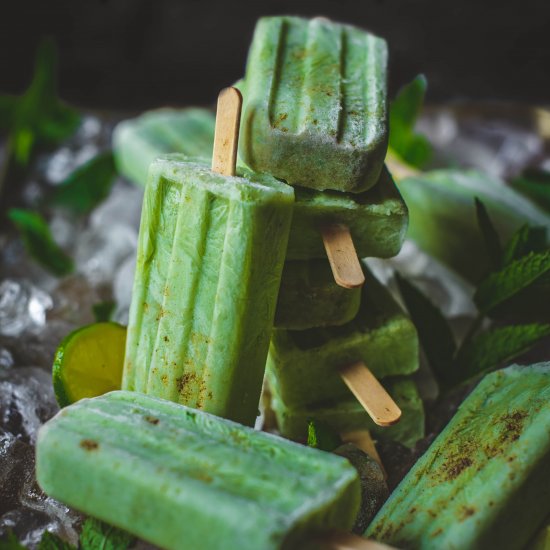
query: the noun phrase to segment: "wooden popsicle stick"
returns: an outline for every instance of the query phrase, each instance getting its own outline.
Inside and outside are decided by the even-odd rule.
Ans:
[[[343,442],[353,444],[375,460],[379,465],[382,471],[385,480],[387,480],[388,476],[376,447],[374,440],[373,440],[369,431],[365,429],[361,430],[358,430],[341,433],[340,436]]]
[[[229,87],[222,90],[218,96],[212,164],[212,171],[231,176],[235,176],[241,111],[242,103],[242,94],[235,88]]]
[[[362,286],[365,281],[364,274],[359,261],[351,235],[348,227],[342,224],[329,224],[321,228],[321,232],[325,248],[331,267],[335,281],[339,285],[345,288],[356,288]]]
[[[328,531],[330,532],[325,532],[314,539],[317,548],[325,550],[395,550],[395,548],[379,542],[361,537],[350,533],[344,533],[336,531]]]
[[[376,424],[382,426],[389,426],[398,422],[401,416],[401,411],[392,398],[363,362],[358,362],[340,369],[340,374],[343,380]]]

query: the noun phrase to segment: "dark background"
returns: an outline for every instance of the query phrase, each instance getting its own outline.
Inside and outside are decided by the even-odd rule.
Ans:
[[[211,104],[219,89],[235,81],[243,74],[248,46],[257,16],[269,14],[323,15],[364,27],[386,38],[390,47],[390,94],[420,71],[427,75],[429,83],[429,101],[435,102],[457,99],[493,99],[550,105],[550,0],[487,1],[407,0],[342,0],[241,2],[228,0],[90,0],[41,1],[11,0],[3,2],[0,20],[0,91],[19,92],[28,84],[35,50],[41,35],[54,35],[60,50],[60,93],[64,99],[85,107],[137,109],[169,104]]]

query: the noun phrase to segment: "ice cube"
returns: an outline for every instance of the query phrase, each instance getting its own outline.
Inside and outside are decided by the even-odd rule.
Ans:
[[[35,331],[44,327],[46,320],[46,312],[53,307],[52,298],[39,288],[24,280],[16,281],[8,278],[0,283],[0,335],[15,336],[21,335],[26,331]]]
[[[51,382],[51,374],[41,369],[34,367],[23,367],[0,372],[0,428],[24,442],[34,444],[38,430],[42,424],[54,415],[58,410]]]
[[[44,494],[36,483],[35,474],[34,447],[11,434],[0,429],[0,540],[7,535],[8,531],[13,532],[17,538],[25,547],[32,548],[39,542],[45,530],[52,531],[73,544],[77,542],[76,524],[81,517],[62,504]]]
[[[119,178],[114,185],[108,198],[95,209],[90,216],[90,224],[94,227],[98,228],[116,223],[124,224],[133,228],[137,231],[139,228],[144,191],[142,188],[130,184]]]
[[[92,285],[97,286],[111,282],[117,270],[128,257],[136,253],[138,233],[137,229],[127,224],[119,223],[115,218],[102,225],[92,226],[83,232],[79,237],[76,248],[76,263],[78,272],[86,277]]]

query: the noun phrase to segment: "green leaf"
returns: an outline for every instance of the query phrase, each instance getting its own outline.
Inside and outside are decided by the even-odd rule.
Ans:
[[[459,351],[456,361],[461,382],[476,376],[482,374],[499,367],[531,349],[541,339],[550,335],[550,324],[535,324],[515,325],[498,328],[482,333],[475,337]]]
[[[18,98],[14,96],[10,95],[0,95],[0,131],[9,131],[13,125],[14,115],[16,111],[18,102]]]
[[[493,270],[497,270],[501,267],[502,259],[502,248],[499,237],[484,205],[479,199],[478,197],[475,197],[476,214],[479,227],[483,237]]]
[[[93,518],[89,518],[84,522],[80,538],[80,550],[126,550],[134,540],[133,536],[124,531]]]
[[[80,124],[80,116],[77,111],[63,104],[57,96],[56,74],[57,56],[55,45],[52,40],[44,40],[40,45],[37,53],[32,81],[28,89],[21,97],[9,99],[5,95],[0,103],[0,114],[4,111],[10,103],[13,109],[9,118],[5,118],[2,122],[9,126],[12,156],[19,165],[25,166],[28,162],[35,146],[56,144],[70,136]]]
[[[456,344],[451,330],[445,318],[441,312],[427,297],[408,281],[396,273],[396,278],[400,292],[418,333],[420,342],[432,369],[437,379],[445,385],[452,377],[451,369],[456,348]]]
[[[47,531],[45,531],[42,537],[38,546],[38,550],[77,550],[74,546],[64,541],[56,535]]]
[[[312,420],[308,422],[308,429],[307,446],[330,452],[342,444],[341,438],[328,426],[321,422]]]
[[[511,181],[511,185],[516,189],[533,200],[535,202],[545,209],[550,211],[550,173],[542,170],[529,170],[517,178]]]
[[[492,273],[480,283],[474,295],[474,301],[482,313],[487,314],[496,307],[508,300],[537,281],[543,276],[550,271],[550,250],[540,253],[531,252],[526,256],[512,262],[499,271]]]
[[[109,322],[114,312],[117,303],[111,300],[97,303],[92,306],[92,309],[96,322]]]
[[[0,550],[25,550],[25,547],[20,544],[15,534],[10,530],[8,530],[7,536],[5,540],[0,540]]]
[[[532,252],[540,252],[548,247],[546,235],[546,228],[542,226],[532,226],[525,224],[514,233],[504,249],[502,261],[503,265],[507,265],[516,260]]]
[[[55,243],[49,228],[45,221],[38,213],[21,209],[10,209],[8,212],[8,217],[15,225],[20,233],[27,252],[39,263],[45,268],[55,275],[63,276],[73,272],[74,266],[72,259]]]
[[[414,129],[416,121],[421,111],[427,87],[427,81],[424,75],[418,75],[415,79],[400,90],[390,107],[390,127],[389,146],[398,156],[411,165],[420,168],[426,165],[432,155],[432,149],[430,143],[423,135],[416,133]]]
[[[52,199],[55,204],[67,207],[80,214],[85,214],[92,210],[109,195],[116,173],[113,154],[109,152],[97,156],[75,170],[61,185],[57,187]]]

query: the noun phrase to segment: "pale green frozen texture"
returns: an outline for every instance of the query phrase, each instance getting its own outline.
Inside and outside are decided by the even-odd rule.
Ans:
[[[319,228],[328,223],[342,223],[350,228],[359,257],[392,257],[398,253],[404,240],[408,224],[408,211],[388,170],[383,168],[377,183],[371,190],[359,194],[345,193],[331,191],[323,192],[297,187],[295,191],[295,212],[290,234],[287,255],[287,259],[300,259],[325,258],[326,254]],[[114,153],[119,171],[134,183],[145,186],[149,164],[156,158],[169,153],[180,152],[189,156],[210,160],[212,152],[215,122],[214,114],[207,109],[192,109],[151,111],[137,118],[124,121],[116,127],[113,138]]]
[[[323,192],[295,187],[296,201],[287,259],[324,258],[326,254],[320,233],[320,227],[330,223],[338,223],[346,225],[350,230],[359,257],[376,257],[387,258],[396,255],[401,248],[407,232],[408,222],[408,210],[387,168],[383,167],[377,184],[370,190],[359,194],[343,193],[332,191]]]
[[[385,288],[365,269],[366,282],[363,288],[362,301],[358,315],[350,322],[341,326],[295,331],[274,328],[272,336],[266,372],[270,384],[287,406],[295,408],[316,405],[350,396],[350,392],[340,377],[338,369],[362,360],[378,379],[389,376],[410,374],[418,369],[418,338],[414,325],[398,306]]]
[[[158,157],[164,154],[175,153],[180,153],[193,157],[211,158],[213,146],[215,118],[212,112],[206,109],[197,108],[175,109],[164,108],[147,112],[139,117],[122,121],[115,127],[112,140],[115,162],[119,173],[134,183],[142,186],[146,185],[148,170],[151,163]]]
[[[387,46],[384,40],[360,29],[319,18],[308,20],[296,17],[263,17],[257,22],[248,58],[245,77],[243,112],[241,127],[240,155],[247,164],[256,170],[267,172],[292,184],[322,190],[329,189],[352,192],[365,191],[376,183],[386,154],[388,134],[387,113]]]
[[[505,550],[523,548],[550,511],[550,362],[526,367],[515,365],[486,376],[460,407],[455,416],[397,488],[366,531],[366,536],[403,548],[444,550],[457,548],[480,549],[496,548]]]
[[[117,391],[92,399],[85,399],[64,409],[40,429],[37,446],[37,480],[46,493],[76,509],[108,522],[168,550],[227,549],[255,550],[284,548],[321,527],[351,529],[359,508],[360,490],[356,471],[345,459],[284,440],[196,410],[133,392]]]
[[[293,408],[287,407],[271,387],[272,395],[271,406],[276,416],[280,433],[287,438],[298,440],[305,440],[307,436],[308,421],[319,421],[328,426],[338,433],[355,430],[369,430],[376,438],[393,440],[412,448],[424,435],[424,425],[425,421],[423,405],[414,381],[402,379],[385,379],[383,384],[402,411],[402,416],[399,422],[389,427],[381,427],[375,424],[363,407],[353,396],[342,399],[336,402],[328,402],[315,407]]]
[[[257,414],[262,381],[292,214],[293,189],[269,176],[246,173],[241,177],[229,177],[214,173],[204,165],[182,160],[177,155],[158,160],[152,165],[143,206],[137,257],[137,265],[130,312],[122,389],[147,393],[194,407],[247,424],[252,424]]]
[[[328,260],[297,261],[289,261],[285,262],[278,299],[275,320],[275,327],[296,330],[302,330],[317,327],[341,325],[350,321],[356,316],[361,302],[361,288],[347,289],[336,284]]]

